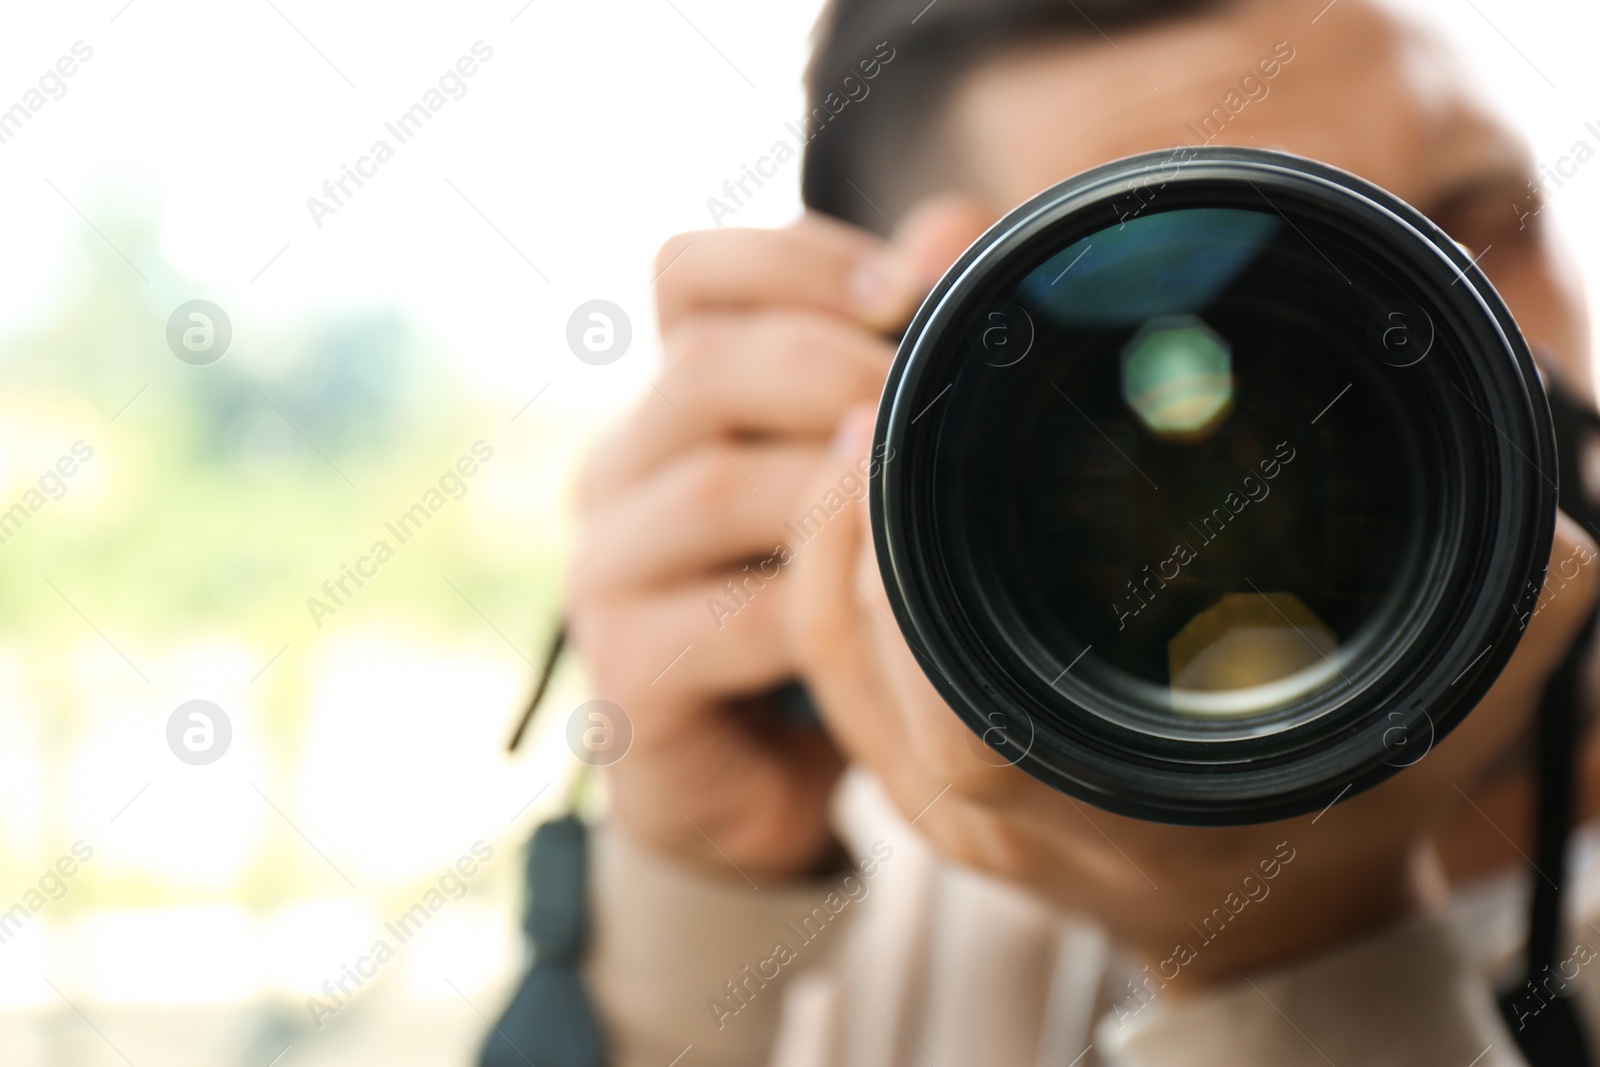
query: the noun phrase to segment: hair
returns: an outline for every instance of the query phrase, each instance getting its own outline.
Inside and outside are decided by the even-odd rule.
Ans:
[[[939,135],[939,119],[963,76],[997,53],[1046,38],[1101,38],[1106,32],[1169,19],[1224,4],[1228,0],[932,0],[828,0],[813,33],[813,53],[805,76],[808,137],[802,175],[802,197],[808,207],[884,234],[914,201],[949,184],[961,161]],[[893,58],[882,61],[884,45]]]

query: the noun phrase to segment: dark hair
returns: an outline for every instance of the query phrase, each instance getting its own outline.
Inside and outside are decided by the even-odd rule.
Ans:
[[[1221,4],[1227,0],[932,0],[829,0],[813,32],[813,54],[805,78],[808,105],[802,195],[808,207],[882,233],[914,200],[947,184],[958,161],[942,156],[937,131],[939,115],[964,74],[997,52],[1048,37],[1098,37],[1113,30],[1163,20]]]

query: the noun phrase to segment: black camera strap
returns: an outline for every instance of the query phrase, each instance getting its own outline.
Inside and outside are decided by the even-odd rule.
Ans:
[[[587,827],[576,815],[570,814],[542,823],[527,848],[523,928],[533,960],[507,1007],[486,1036],[476,1062],[478,1067],[604,1067],[608,1060],[602,1023],[583,981],[581,968],[590,933],[588,878],[590,843]]]
[[[1559,951],[1562,923],[1562,890],[1567,874],[1567,854],[1574,804],[1575,768],[1581,753],[1581,732],[1578,728],[1582,663],[1595,629],[1595,615],[1591,615],[1579,638],[1549,681],[1541,705],[1538,732],[1538,821],[1532,901],[1523,982],[1500,996],[1501,1012],[1519,1047],[1533,1067],[1589,1067],[1592,1059],[1587,1038],[1563,971],[1563,954]]]
[[[1537,743],[1538,817],[1532,901],[1523,981],[1499,997],[1500,1010],[1520,1050],[1533,1067],[1588,1067],[1592,1062],[1589,1040],[1562,970],[1566,955],[1561,952],[1562,904],[1579,764],[1586,731],[1582,726],[1584,701],[1583,670],[1595,633],[1597,615],[1592,613],[1546,686],[1540,704]],[[1600,540],[1600,505],[1587,490],[1581,473],[1585,455],[1600,448],[1600,421],[1590,404],[1576,400],[1556,382],[1547,378],[1546,389],[1556,435],[1559,472],[1560,507]]]

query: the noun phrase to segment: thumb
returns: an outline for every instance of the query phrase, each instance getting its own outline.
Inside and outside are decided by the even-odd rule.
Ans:
[[[919,274],[926,291],[996,219],[980,200],[965,194],[947,193],[926,198],[913,206],[897,229],[897,242],[891,245],[891,250],[903,256]]]
[[[994,215],[979,200],[965,194],[945,193],[924,199],[912,207],[898,224],[892,223],[893,237],[880,251],[863,262],[853,282],[858,304],[867,310],[871,323],[889,332],[904,327],[922,299],[962,252],[995,221]]]

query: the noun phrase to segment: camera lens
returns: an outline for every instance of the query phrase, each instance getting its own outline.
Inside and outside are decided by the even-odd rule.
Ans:
[[[880,563],[903,632],[941,694],[996,752],[1052,785],[1109,809],[1163,821],[1203,824],[1260,821],[1318,809],[1415,763],[1474,706],[1514,649],[1547,561],[1555,512],[1554,445],[1542,391],[1515,323],[1469,257],[1411,207],[1346,173],[1276,152],[1202,148],[1134,157],[1073,178],[1013,212],[967,252],[929,297],[903,341],[880,410],[873,516]]]

